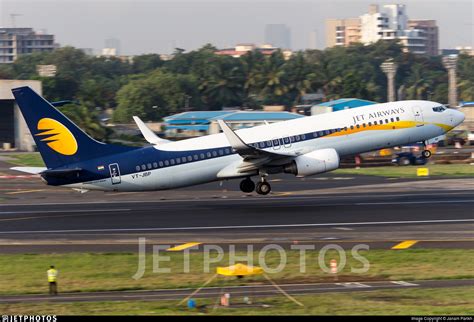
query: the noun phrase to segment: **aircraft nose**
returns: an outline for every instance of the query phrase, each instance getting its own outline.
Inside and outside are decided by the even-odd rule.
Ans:
[[[459,111],[456,110],[452,112],[454,112],[454,122],[456,125],[456,126],[460,124],[465,120],[465,116],[464,113],[463,113]]]

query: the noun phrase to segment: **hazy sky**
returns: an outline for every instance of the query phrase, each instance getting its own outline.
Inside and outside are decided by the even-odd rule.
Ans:
[[[14,19],[17,27],[32,27],[38,30],[43,30],[56,35],[56,40],[62,45],[70,45],[80,48],[92,48],[98,53],[104,46],[104,39],[115,38],[121,40],[122,54],[169,53],[176,47],[192,50],[200,47],[206,43],[211,43],[219,47],[232,46],[240,42],[263,43],[264,25],[282,22],[290,27],[292,39],[292,49],[304,49],[309,47],[311,31],[316,30],[318,48],[325,48],[325,19],[355,17],[367,12],[369,3],[387,4],[392,3],[402,3],[407,5],[407,14],[412,19],[436,19],[440,30],[440,48],[452,48],[458,46],[474,46],[474,0],[408,0],[404,1],[336,0],[277,1],[263,0],[246,1],[226,0],[186,0],[59,0],[55,1],[41,0],[0,0],[0,26],[10,27],[12,23],[10,14],[22,14]]]

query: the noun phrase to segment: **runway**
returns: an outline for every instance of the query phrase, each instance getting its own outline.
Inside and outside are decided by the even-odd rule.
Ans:
[[[349,245],[356,242],[365,242],[384,249],[395,242],[410,239],[421,241],[415,246],[458,247],[472,248],[474,224],[474,191],[471,178],[446,180],[392,182],[358,185],[347,181],[342,185],[337,184],[327,189],[296,189],[291,192],[283,192],[263,197],[233,192],[215,190],[209,195],[206,190],[201,191],[189,189],[184,192],[195,196],[184,198],[179,195],[174,199],[156,200],[155,196],[162,192],[118,195],[107,199],[103,195],[76,195],[76,202],[50,194],[42,203],[18,204],[13,203],[0,205],[0,238],[1,252],[44,251],[135,251],[138,237],[145,237],[150,243],[174,245],[191,241],[195,242],[225,244],[267,243],[271,242],[288,245],[295,241],[316,244],[331,241]],[[300,187],[306,188],[307,182],[303,182]],[[294,181],[290,184],[294,188],[298,183]]]
[[[184,299],[196,290],[187,288],[179,289],[167,289],[143,291],[92,292],[71,293],[59,294],[58,296],[40,295],[4,296],[0,296],[0,304],[48,302],[85,302],[108,301],[150,301],[173,300],[179,301]],[[326,293],[339,292],[366,292],[384,289],[429,288],[474,286],[474,280],[470,279],[463,280],[443,280],[401,281],[350,282],[342,283],[316,283],[294,284],[282,284],[278,286],[288,294],[294,295],[302,295]],[[281,291],[271,285],[256,285],[252,286],[205,287],[192,297],[194,298],[217,298],[223,294],[228,293],[232,294],[232,299],[239,297],[249,296],[253,298],[258,297],[281,295]]]

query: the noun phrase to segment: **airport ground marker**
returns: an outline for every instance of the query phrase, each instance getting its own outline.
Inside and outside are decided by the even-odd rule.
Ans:
[[[183,244],[167,249],[167,251],[180,251],[186,249],[202,244],[203,243],[197,242],[189,242],[191,243],[187,243]]]
[[[419,241],[413,240],[406,240],[408,241],[404,241],[392,247],[391,249],[405,249],[409,248],[418,242]]]

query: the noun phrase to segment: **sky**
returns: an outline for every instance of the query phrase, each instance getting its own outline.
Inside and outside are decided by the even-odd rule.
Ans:
[[[401,3],[406,4],[409,18],[418,19],[436,19],[440,32],[440,48],[453,48],[457,46],[474,46],[474,0],[408,0],[396,2],[392,1],[364,0],[283,0],[276,1],[264,0],[243,1],[229,0],[58,0],[0,0],[0,26],[11,27],[13,23],[10,14],[18,14],[14,20],[16,27],[29,27],[55,35],[58,43],[62,46],[69,45],[79,48],[93,48],[96,53],[100,52],[108,38],[115,38],[120,40],[122,54],[133,55],[148,53],[171,53],[177,47],[189,50],[197,49],[207,43],[213,43],[217,48],[231,47],[238,43],[249,43],[262,44],[264,40],[264,28],[266,24],[285,24],[291,28],[292,50],[306,49],[311,45],[310,36],[316,34],[317,49],[325,48],[325,19],[356,17],[367,12],[370,3],[380,4]]]

